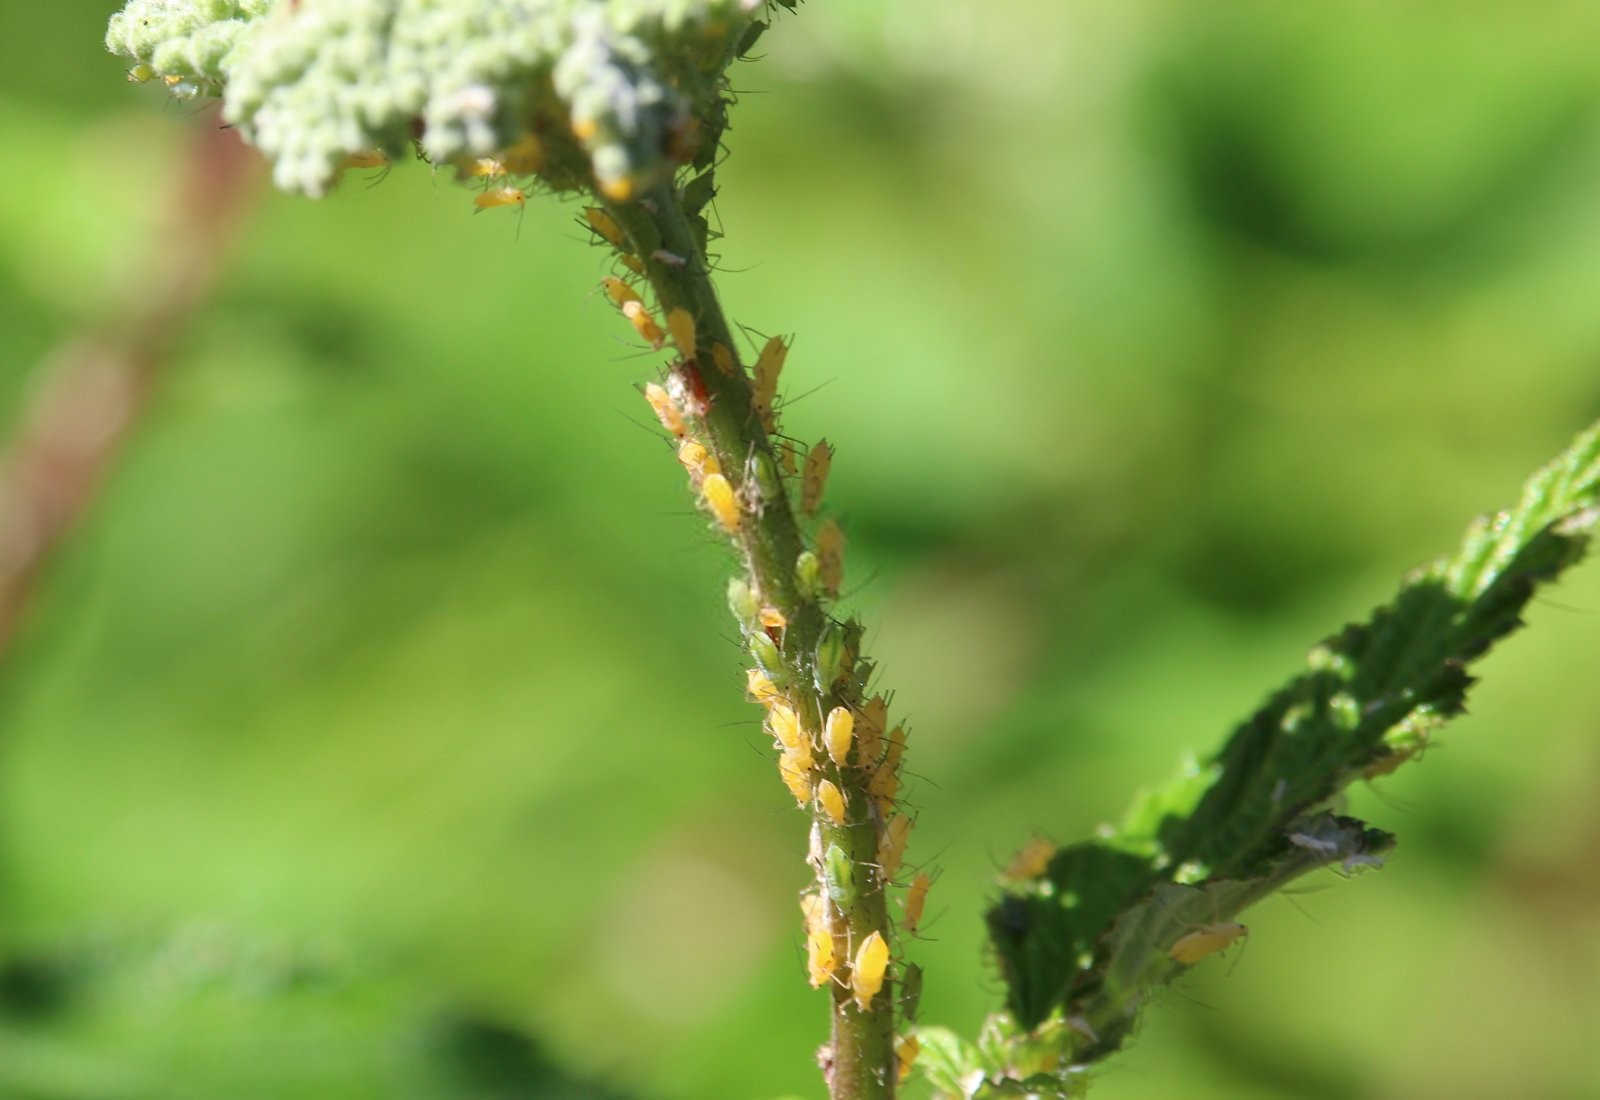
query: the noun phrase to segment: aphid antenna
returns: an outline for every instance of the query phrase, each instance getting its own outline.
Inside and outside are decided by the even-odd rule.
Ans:
[[[1576,614],[1593,615],[1600,609],[1573,605],[1557,601],[1547,596],[1538,595],[1533,599],[1539,606],[1547,606],[1559,610]]]
[[[872,586],[881,575],[881,570],[875,567],[870,573],[854,586],[841,591],[837,599],[841,602],[853,599]]]
[[[1278,894],[1304,917],[1309,921],[1315,925],[1321,926],[1320,922],[1303,906],[1285,891],[1279,890]]]
[[[837,379],[831,378],[823,381],[814,387],[799,394],[785,397],[780,404],[775,404],[775,411],[786,411],[793,405],[810,397],[820,391],[833,384]]]

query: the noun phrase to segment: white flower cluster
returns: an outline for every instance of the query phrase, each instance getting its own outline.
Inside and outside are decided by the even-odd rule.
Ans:
[[[667,129],[688,119],[708,66],[704,52],[727,40],[728,30],[746,27],[766,0],[130,0],[108,27],[107,46],[164,77],[224,95],[224,116],[274,162],[274,180],[283,188],[320,196],[331,185],[348,156],[376,150],[397,154],[414,138],[435,162],[487,155],[518,140],[540,99],[556,99],[588,154],[599,185],[614,194],[659,170]],[[710,71],[717,73],[728,58],[714,55]]]

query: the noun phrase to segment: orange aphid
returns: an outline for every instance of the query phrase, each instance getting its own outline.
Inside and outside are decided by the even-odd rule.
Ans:
[[[802,479],[802,509],[808,515],[814,515],[820,505],[833,454],[832,447],[823,439],[812,447],[806,457]]]
[[[914,935],[922,917],[928,892],[931,886],[931,878],[926,872],[920,872],[914,877],[904,901],[905,923],[908,932]]]
[[[685,435],[686,429],[681,411],[666,390],[657,383],[647,383],[643,389],[644,396],[664,428],[672,434],[681,438]]]
[[[727,375],[735,374],[736,364],[732,352],[726,345],[719,342],[712,345],[712,359],[718,370]]]
[[[770,406],[775,398],[778,380],[786,360],[788,348],[780,336],[773,336],[767,341],[759,355],[753,370],[757,403]]]
[[[1247,926],[1236,922],[1219,922],[1202,926],[1180,937],[1169,950],[1169,957],[1184,965],[1192,965],[1210,955],[1223,950],[1248,933]]]
[[[520,207],[526,205],[527,193],[519,188],[506,186],[490,189],[477,196],[473,202],[478,210],[514,205]]]
[[[849,710],[841,706],[833,708],[827,716],[824,726],[824,741],[829,757],[835,764],[842,765],[846,763],[852,741],[854,728],[854,716]]]
[[[889,735],[889,747],[883,758],[882,766],[891,770],[897,771],[906,746],[906,734],[903,726],[897,726]]]
[[[910,818],[902,814],[897,814],[888,823],[879,844],[877,856],[882,876],[885,880],[891,879],[899,868],[908,839],[912,823]]]
[[[739,532],[741,524],[741,512],[737,497],[726,477],[720,473],[705,475],[701,485],[702,497],[725,532],[731,535]]]
[[[760,624],[769,631],[776,631],[781,632],[787,628],[788,620],[781,610],[773,607],[763,607],[758,614]]]
[[[622,303],[621,311],[634,327],[637,333],[655,349],[659,350],[665,344],[665,334],[643,303],[637,299]]]
[[[895,1042],[895,1049],[898,1066],[897,1080],[902,1082],[907,1078],[920,1050],[920,1043],[915,1035],[908,1033],[897,1038]]]
[[[817,784],[816,795],[819,803],[833,824],[840,826],[845,825],[846,815],[846,805],[844,795],[832,781],[824,779]]]
[[[761,670],[757,668],[747,669],[747,693],[753,701],[770,708],[783,703],[783,698],[770,678]]]
[[[868,782],[868,792],[874,799],[880,813],[887,814],[892,810],[900,780],[896,770],[888,766],[880,765],[873,773]]]
[[[823,588],[829,595],[837,596],[842,582],[844,537],[842,531],[834,520],[830,517],[817,532],[815,550],[819,567],[819,575]]]
[[[877,695],[868,700],[862,707],[855,725],[858,744],[858,759],[865,765],[876,763],[881,749],[881,737],[886,727],[887,715],[887,699],[882,695]]]
[[[889,946],[880,932],[874,931],[862,941],[856,953],[852,969],[851,980],[852,994],[859,1009],[864,1012],[882,987],[889,957]]]
[[[1042,837],[1034,836],[1029,839],[1007,867],[1004,873],[1006,877],[1014,879],[1025,879],[1041,877],[1046,871],[1050,861],[1058,850],[1056,845]]]
[[[807,966],[809,982],[813,988],[821,987],[830,980],[837,966],[832,932],[824,925],[810,927],[807,934]]]
[[[809,759],[804,760],[787,751],[780,755],[778,765],[781,778],[795,798],[798,805],[803,807],[810,802],[813,792],[810,770]]]
[[[628,246],[626,238],[620,226],[608,212],[600,208],[590,207],[583,210],[585,220],[591,229],[620,251],[625,252],[631,251]]]
[[[790,440],[784,439],[779,442],[778,449],[780,466],[786,476],[796,476],[798,469],[795,444]]]
[[[355,168],[378,168],[387,167],[390,162],[386,154],[379,150],[361,150],[346,155],[343,161],[344,167]]]
[[[624,266],[635,274],[641,276],[646,276],[646,269],[643,263],[638,257],[624,253],[618,257],[620,261]]]
[[[674,308],[667,314],[667,323],[674,344],[683,358],[693,360],[696,356],[696,326],[692,315],[684,308]]]
[[[607,276],[601,280],[601,285],[607,296],[617,308],[621,308],[630,301],[637,302],[642,301],[639,294],[627,282],[613,276]]]

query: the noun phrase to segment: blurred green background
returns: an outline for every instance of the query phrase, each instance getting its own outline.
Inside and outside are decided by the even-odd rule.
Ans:
[[[264,193],[216,296],[192,322],[155,404],[96,508],[51,569],[0,679],[0,1095],[45,1100],[185,1098],[817,1097],[824,1004],[803,982],[798,907],[804,833],[747,706],[721,593],[728,566],[631,388],[654,368],[593,285],[609,269],[562,204],[473,218],[470,193],[414,164],[317,202]],[[797,335],[786,378],[791,432],[838,447],[828,501],[848,530],[850,582],[899,712],[913,718],[914,859],[943,869],[930,902],[923,1019],[972,1032],[1001,995],[980,931],[995,871],[1032,829],[1067,842],[1120,813],[1136,786],[1168,776],[1184,750],[1210,748],[1328,631],[1387,597],[1404,569],[1451,547],[1472,514],[1497,505],[1600,410],[1600,12],[1588,3],[1348,3],[811,3],[764,38],[762,62],[742,67],[722,196],[724,295],[738,322]],[[1600,1097],[1600,566],[1591,563],[1531,609],[1531,627],[1482,664],[1474,705],[1421,764],[1352,794],[1351,810],[1401,835],[1388,870],[1261,905],[1238,960],[1201,967],[1151,1007],[1135,1045],[1101,1071],[1097,1097]],[[0,410],[10,421],[38,363],[151,262],[145,214],[199,118],[152,88],[130,88],[99,44],[109,4],[0,7],[0,135],[9,169],[0,185]]]

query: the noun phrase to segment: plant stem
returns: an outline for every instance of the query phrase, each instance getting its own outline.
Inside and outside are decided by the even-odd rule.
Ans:
[[[695,320],[698,373],[710,398],[703,418],[704,444],[712,452],[743,503],[743,522],[733,540],[763,606],[778,608],[787,619],[780,651],[790,697],[806,729],[817,732],[833,706],[860,706],[847,685],[819,683],[817,648],[832,621],[819,599],[806,596],[796,576],[796,561],[806,545],[786,490],[772,442],[765,429],[693,227],[671,185],[661,185],[632,202],[606,204],[628,238],[663,311],[685,308]],[[884,826],[881,809],[867,790],[875,761],[838,765],[821,756],[820,772],[843,792],[848,810],[845,824],[836,826],[818,806],[810,808],[821,850],[836,843],[850,858],[852,879],[844,905],[828,905],[840,967],[833,985],[831,1043],[820,1058],[833,1100],[892,1100],[896,1083],[892,982],[887,981],[865,1011],[858,1009],[848,988],[850,955],[873,931],[892,939],[877,853]],[[716,369],[710,349],[719,343],[731,352],[732,372]],[[812,858],[823,898],[829,897],[818,858]]]

